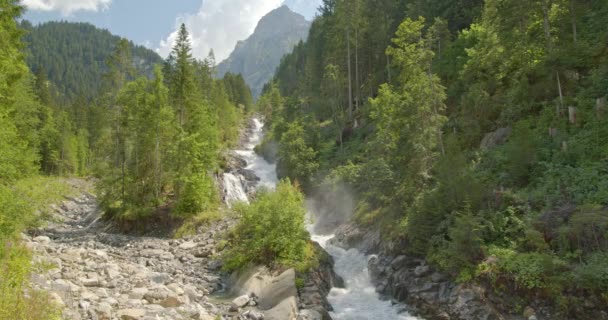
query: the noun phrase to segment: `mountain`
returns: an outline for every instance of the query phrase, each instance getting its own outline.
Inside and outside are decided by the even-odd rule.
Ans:
[[[298,42],[306,40],[311,24],[301,15],[292,11],[285,5],[270,12],[260,20],[254,32],[248,39],[238,42],[235,49],[228,58],[218,65],[218,76],[222,77],[227,72],[242,74],[247,84],[251,87],[254,97],[259,97],[263,87],[272,77],[283,56],[291,51]]]
[[[104,30],[87,23],[57,22],[50,22],[34,26],[27,21],[22,21],[20,26],[28,32],[23,38],[27,51],[27,64],[35,75],[43,71],[66,101],[73,101],[77,96],[89,100],[97,96],[101,90],[103,75],[107,70],[106,61],[113,51],[116,45],[122,38]],[[164,61],[157,53],[142,46],[136,45],[130,42],[135,67],[140,74],[151,74],[154,65]]]

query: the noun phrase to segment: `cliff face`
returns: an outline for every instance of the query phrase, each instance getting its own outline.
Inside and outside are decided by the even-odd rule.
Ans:
[[[270,12],[260,20],[253,34],[247,39],[238,43],[229,57],[218,65],[218,77],[223,77],[227,72],[242,74],[245,80],[250,87],[255,98],[259,97],[263,87],[272,77],[283,56],[291,51],[296,44],[300,41],[306,40],[311,25],[303,16],[292,11],[287,6],[283,6]]]

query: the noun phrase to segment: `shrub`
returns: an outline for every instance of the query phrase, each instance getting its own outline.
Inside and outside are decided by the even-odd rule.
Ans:
[[[271,266],[297,267],[307,262],[310,258],[310,251],[307,247],[308,235],[305,229],[305,219],[304,198],[297,186],[293,186],[287,179],[277,185],[276,191],[261,191],[254,202],[249,205],[241,204],[234,209],[242,218],[232,233],[232,245],[227,254],[225,268],[229,270],[239,269],[250,263]]]
[[[604,293],[608,291],[608,253],[602,252],[596,252],[589,257],[586,263],[577,266],[573,272],[573,278],[577,286],[584,289],[589,289]]]

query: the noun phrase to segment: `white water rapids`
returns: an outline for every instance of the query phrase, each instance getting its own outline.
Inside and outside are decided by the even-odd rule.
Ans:
[[[395,320],[414,320],[419,319],[399,310],[396,306],[392,305],[390,301],[382,301],[377,294],[369,276],[367,267],[368,257],[354,249],[346,250],[332,245],[328,242],[335,235],[320,235],[315,233],[311,222],[308,227],[312,240],[318,242],[335,260],[335,272],[345,280],[345,288],[333,288],[327,298],[334,309],[330,314],[334,320],[365,320],[372,319]],[[252,170],[260,179],[256,187],[274,188],[278,180],[276,170],[276,165],[268,163],[265,159],[255,153],[254,148],[263,140],[263,122],[255,117],[253,129],[244,150],[234,151],[248,163],[245,169]],[[247,196],[240,179],[231,173],[226,173],[224,177],[226,191],[226,202],[231,203],[238,201],[247,201]]]

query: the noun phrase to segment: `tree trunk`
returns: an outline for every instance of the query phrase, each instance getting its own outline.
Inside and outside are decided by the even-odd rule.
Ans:
[[[577,31],[576,20],[575,3],[574,5],[575,0],[570,0],[570,8],[571,22],[572,28],[573,42],[576,43],[577,41]]]
[[[606,104],[606,97],[596,98],[596,113],[598,118],[601,118],[602,115],[605,110]]]
[[[346,34],[347,38],[347,58],[348,80],[348,111],[349,121],[352,121],[353,117],[352,116],[353,109],[352,96],[352,79],[351,60],[350,39],[350,25],[349,27],[348,25]]]
[[[357,27],[355,34],[355,81],[356,89],[355,112],[355,118],[353,126],[353,128],[357,128],[358,124],[356,118],[356,112],[358,112],[360,105],[361,93],[359,73],[359,47],[358,40],[359,34],[359,30]]]
[[[569,118],[569,122],[572,124],[576,124],[576,107],[572,106],[569,106],[568,109]]]
[[[556,75],[558,88],[559,96],[560,100],[558,106],[557,115],[560,116],[561,116],[564,103],[563,95],[560,78],[559,74],[560,73],[556,71]]]

